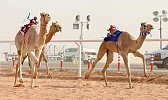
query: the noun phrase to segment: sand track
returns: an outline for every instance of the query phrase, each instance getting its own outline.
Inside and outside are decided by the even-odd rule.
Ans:
[[[132,89],[128,89],[128,83],[126,77],[126,73],[120,72],[107,72],[108,85],[110,86],[106,87],[102,76],[101,73],[96,71],[92,73],[90,78],[88,79],[84,79],[84,76],[86,72],[82,72],[82,78],[78,78],[78,71],[74,70],[51,70],[52,75],[52,79],[48,78],[46,74],[46,70],[41,69],[40,71],[39,69],[39,74],[38,78],[35,84],[38,86],[31,89],[30,84],[30,78],[29,71],[27,70],[23,70],[24,84],[24,86],[18,87],[14,87],[13,83],[14,81],[15,68],[1,68],[0,71],[0,100],[7,99],[14,99],[21,100],[25,99],[29,100],[30,99],[37,100],[41,99],[44,100],[48,99],[55,100],[89,100],[109,100],[107,99],[116,100],[150,100],[154,99],[167,100],[168,98],[167,94],[168,92],[168,74],[155,74],[149,73],[149,77],[144,77],[142,73],[132,73],[132,81],[134,88]]]

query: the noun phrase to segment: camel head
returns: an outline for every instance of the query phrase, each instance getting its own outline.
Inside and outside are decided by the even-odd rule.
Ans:
[[[146,33],[143,35],[147,35],[151,33],[149,32],[153,29],[154,29],[152,25],[150,24],[145,23],[147,22],[143,22],[142,24],[141,22],[140,32],[142,33]]]
[[[60,24],[56,21],[57,22],[52,22],[52,25],[50,27],[50,32],[55,32],[53,33],[58,32],[60,31],[61,33],[62,29],[62,28]]]
[[[41,25],[42,25],[46,26],[51,19],[50,15],[48,13],[42,12],[44,13],[40,13],[41,18],[40,19]]]

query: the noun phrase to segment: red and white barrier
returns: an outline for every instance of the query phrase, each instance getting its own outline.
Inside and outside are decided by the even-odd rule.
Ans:
[[[90,56],[88,56],[88,70],[90,70]]]
[[[120,54],[118,52],[118,70],[119,72],[121,68],[120,67]]]
[[[12,64],[14,68],[15,65],[15,53],[13,53],[12,60]]]
[[[155,55],[151,54],[151,65],[150,63],[151,67],[151,72],[153,72],[154,68],[154,56]]]
[[[60,69],[62,69],[63,65],[63,53],[61,53],[61,57],[60,62],[61,60],[60,65]]]

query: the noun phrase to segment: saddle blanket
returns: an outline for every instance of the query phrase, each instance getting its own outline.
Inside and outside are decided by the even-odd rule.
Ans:
[[[120,35],[123,31],[118,30],[114,33],[113,34],[115,35],[105,37],[104,40],[105,42],[110,41],[112,41],[117,42]]]

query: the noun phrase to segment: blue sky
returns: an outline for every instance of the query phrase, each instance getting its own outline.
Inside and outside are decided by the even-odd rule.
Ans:
[[[136,39],[139,35],[139,31],[140,23],[144,21],[152,24],[156,28],[152,32],[152,37],[148,36],[147,39],[154,39],[159,38],[159,22],[153,22],[154,15],[151,13],[156,10],[160,12],[164,10],[168,11],[168,0],[0,0],[0,8],[1,16],[0,23],[1,21],[0,28],[0,40],[13,40],[16,34],[24,23],[23,22],[24,18],[28,15],[29,11],[31,13],[31,17],[36,16],[39,18],[39,12],[48,12],[52,18],[48,26],[49,27],[52,21],[58,21],[62,25],[63,29],[62,33],[58,33],[52,38],[57,40],[68,39],[70,40],[75,39],[79,39],[80,34],[80,30],[73,30],[72,25],[75,21],[75,16],[80,15],[82,21],[86,21],[86,16],[89,15],[91,16],[91,21],[89,22],[90,26],[90,30],[87,30],[84,25],[83,32],[83,38],[91,40],[99,40],[103,38],[100,38],[106,36],[107,30],[111,24],[115,25],[121,30],[126,31],[133,35]],[[148,46],[148,50],[153,50],[159,48],[159,43],[148,43],[144,44],[141,51],[144,52]],[[162,25],[163,30],[162,31],[163,38],[168,39],[168,23],[163,22]],[[89,44],[88,46],[97,48],[100,45],[94,45]],[[165,41],[163,45],[167,44]]]

